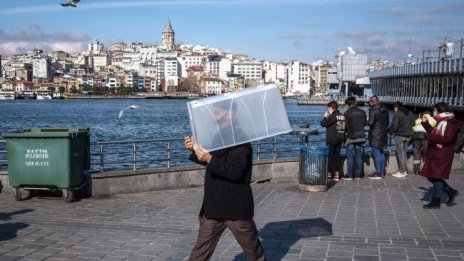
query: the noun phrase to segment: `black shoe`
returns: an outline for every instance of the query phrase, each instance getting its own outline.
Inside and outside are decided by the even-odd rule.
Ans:
[[[446,193],[448,197],[448,199],[446,203],[448,206],[453,205],[455,198],[459,195],[459,191],[456,190],[449,187],[446,191]]]
[[[439,209],[440,207],[441,202],[440,198],[434,197],[433,197],[431,202],[422,206],[424,207],[422,208],[427,209]]]

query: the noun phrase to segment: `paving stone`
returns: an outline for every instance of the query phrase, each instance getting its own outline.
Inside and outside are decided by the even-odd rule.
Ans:
[[[253,185],[256,206],[255,219],[268,260],[361,260],[410,260],[464,260],[464,198],[457,197],[455,206],[432,210],[422,209],[424,192],[421,188],[429,189],[430,185],[425,178],[417,176],[409,176],[405,179],[395,179],[388,177],[384,180],[375,182],[368,179],[350,182],[338,182],[325,193],[315,193],[299,191],[296,183],[265,183]],[[22,213],[9,216],[7,221],[0,218],[0,260],[136,260],[187,260],[196,240],[198,228],[198,214],[203,192],[203,188],[193,188],[119,195],[107,198],[88,198],[69,204],[51,197],[36,197],[17,203],[7,193],[0,194],[0,204],[6,213]],[[212,260],[247,260],[232,234],[227,229],[223,234],[214,254]],[[450,182],[459,190],[464,191],[463,174],[455,172],[451,176]]]

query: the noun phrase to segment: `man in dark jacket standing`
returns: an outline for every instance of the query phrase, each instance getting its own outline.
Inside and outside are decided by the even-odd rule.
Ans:
[[[201,261],[210,259],[217,245],[223,231],[227,228],[231,231],[244,252],[250,260],[265,260],[264,250],[258,236],[257,228],[253,220],[254,212],[254,203],[252,189],[250,185],[252,172],[252,147],[250,143],[242,144],[210,152],[205,151],[201,146],[194,148],[194,142],[190,137],[186,137],[184,141],[185,148],[192,152],[189,159],[199,164],[206,165],[205,176],[203,201],[199,216],[200,226],[196,245],[192,250],[189,260],[196,260]],[[225,117],[230,117],[230,113],[220,113]]]
[[[392,122],[390,126],[390,133],[394,135],[395,146],[396,148],[396,153],[398,164],[398,172],[391,175],[394,177],[403,178],[408,175],[407,170],[407,146],[411,141],[414,134],[413,127],[415,122],[416,116],[399,102],[395,102],[393,106],[394,108],[394,112]]]
[[[374,160],[375,169],[375,173],[369,175],[369,179],[380,179],[384,177],[385,173],[385,158],[384,149],[387,144],[388,138],[388,132],[387,130],[389,122],[388,109],[380,102],[378,97],[374,95],[370,99],[370,103],[371,107],[369,111],[369,116],[368,123],[370,127],[369,132],[369,139],[370,145],[372,149],[372,153]]]
[[[354,177],[358,179],[363,176],[363,165],[362,156],[363,150],[362,145],[365,143],[366,139],[364,128],[366,124],[366,114],[363,110],[356,106],[356,101],[355,97],[349,97],[345,100],[345,104],[348,106],[348,110],[344,113],[345,119],[345,124],[346,142],[345,140],[348,172],[344,179],[346,180],[350,180]]]

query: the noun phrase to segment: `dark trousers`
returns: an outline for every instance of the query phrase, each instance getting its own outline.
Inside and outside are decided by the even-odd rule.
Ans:
[[[263,261],[265,260],[264,251],[261,242],[258,237],[256,226],[252,219],[246,220],[224,220],[208,219],[204,217],[199,218],[200,225],[197,242],[190,255],[189,261],[199,261],[210,260],[211,257],[217,245],[222,233],[226,227],[231,231],[244,252],[248,257],[250,261],[258,260]]]
[[[334,172],[341,172],[341,160],[340,151],[342,146],[342,142],[334,144],[330,143],[328,145],[328,172],[334,174]]]
[[[433,195],[433,197],[440,198],[442,197],[443,191],[445,191],[449,189],[450,188],[446,181],[442,179],[431,178],[427,178],[433,185],[432,189]]]
[[[425,153],[427,149],[428,145],[428,140],[424,139],[420,139],[418,138],[413,140],[413,155],[414,171],[416,174],[420,171],[420,167],[421,163],[425,157]]]

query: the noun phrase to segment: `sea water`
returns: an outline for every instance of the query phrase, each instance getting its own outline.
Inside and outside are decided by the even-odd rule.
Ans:
[[[181,138],[191,134],[187,106],[188,99],[70,99],[66,100],[18,100],[0,101],[0,133],[9,132],[19,132],[24,128],[36,127],[43,128],[59,128],[86,127],[90,128],[91,141],[105,141],[124,140],[170,138]],[[314,128],[324,131],[320,124],[326,106],[297,105],[296,100],[285,100],[284,104],[291,127],[296,128],[308,123]],[[132,105],[138,105],[136,109],[125,109],[121,118],[117,120],[118,112]]]

